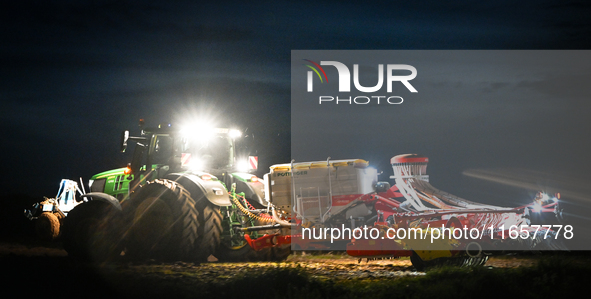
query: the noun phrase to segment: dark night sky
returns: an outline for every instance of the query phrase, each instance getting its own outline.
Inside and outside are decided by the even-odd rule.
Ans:
[[[152,1],[22,1],[1,6],[0,17],[2,24],[0,100],[1,104],[0,124],[4,132],[1,162],[3,166],[2,194],[23,193],[35,196],[54,196],[61,178],[88,179],[92,174],[124,165],[131,157],[118,152],[119,133],[126,128],[137,134],[137,120],[142,117],[150,124],[178,121],[187,116],[205,116],[246,128],[258,138],[261,167],[266,170],[269,165],[290,162],[290,51],[305,49],[589,49],[591,45],[591,23],[588,17],[590,4],[580,1],[500,1],[467,5],[460,1],[429,1],[406,3],[387,1],[361,5],[356,1],[261,1],[252,5],[239,2],[198,4],[193,1],[176,1],[172,4]],[[471,168],[488,169],[498,166],[495,160],[467,160],[452,147],[435,147],[440,141],[426,136],[406,137],[403,148],[391,148],[391,155],[362,157],[381,165],[393,155],[424,148],[438,148],[429,154],[436,174],[451,173],[437,187],[461,195],[483,195],[469,189],[482,183],[461,174]],[[590,126],[584,116],[591,106],[583,102],[579,112],[582,116],[562,119],[555,136],[569,135],[568,128]],[[527,152],[528,169],[546,174],[545,161],[551,151]],[[580,159],[586,166],[590,159],[581,148],[572,150],[572,159]],[[473,128],[459,126],[452,137],[475,134]],[[438,126],[426,120],[419,129],[425,131]],[[474,104],[464,108],[468,114],[483,108]],[[572,172],[587,186],[581,176],[587,169],[577,169]],[[572,182],[566,169],[560,179]],[[532,131],[525,130],[523,139],[529,140]],[[548,147],[560,146],[559,142],[548,141]],[[516,130],[511,137],[519,141],[521,137]],[[581,135],[572,137],[584,140],[589,136]],[[491,153],[502,149],[487,148]]]

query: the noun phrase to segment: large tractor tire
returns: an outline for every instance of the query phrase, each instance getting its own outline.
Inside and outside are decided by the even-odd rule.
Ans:
[[[198,219],[204,216],[199,214],[194,200],[186,189],[171,180],[155,180],[142,187],[130,200],[126,213],[126,217],[130,224],[127,242],[126,255],[132,258],[139,259],[151,258],[168,261],[173,260],[193,260],[198,250],[197,242],[200,230],[203,230]]]
[[[60,231],[60,221],[58,217],[54,213],[50,212],[43,212],[36,221],[35,225],[35,229],[38,236],[41,240],[48,241],[52,241],[58,238]]]
[[[214,254],[219,247],[221,241],[222,229],[222,216],[220,212],[220,207],[211,204],[204,196],[199,199],[197,203],[197,207],[200,213],[198,219],[199,223],[198,238],[196,242],[196,247],[197,251],[194,257],[195,260],[200,261],[206,261],[210,256]]]
[[[122,237],[123,233],[122,226],[123,221],[122,212],[110,203],[97,200],[93,200],[88,202],[80,204],[70,211],[63,224],[62,233],[63,245],[69,256],[93,262],[103,262],[112,260],[116,258],[121,254],[123,247]]]
[[[214,255],[220,244],[222,233],[222,215],[220,212],[220,206],[211,202],[205,194],[212,190],[205,190],[208,185],[201,185],[198,178],[193,175],[172,174],[168,176],[168,181],[182,185],[190,194],[193,199],[195,209],[198,215],[197,220],[198,224],[197,237],[194,243],[195,249],[193,254],[190,259],[194,261],[201,262],[207,261],[210,256]],[[225,188],[220,183],[216,187]]]

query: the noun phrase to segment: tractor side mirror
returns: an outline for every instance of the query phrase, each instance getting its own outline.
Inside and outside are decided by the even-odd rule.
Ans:
[[[125,152],[125,151],[127,147],[127,142],[129,138],[129,132],[130,131],[126,130],[122,132],[120,142],[120,148],[121,152]]]

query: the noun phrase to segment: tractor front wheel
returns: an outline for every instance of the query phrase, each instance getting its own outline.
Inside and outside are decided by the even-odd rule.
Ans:
[[[122,212],[109,203],[97,200],[93,200],[88,202],[80,204],[70,211],[64,220],[62,231],[63,247],[67,251],[69,256],[95,262],[102,262],[110,260],[119,256],[122,250],[122,239],[123,231],[121,230],[122,218]]]
[[[58,238],[60,231],[60,222],[58,217],[54,213],[50,212],[43,212],[37,219],[35,224],[35,228],[36,232],[40,239],[47,241],[52,241]]]

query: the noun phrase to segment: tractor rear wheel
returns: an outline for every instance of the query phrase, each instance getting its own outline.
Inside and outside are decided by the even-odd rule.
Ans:
[[[152,258],[163,260],[190,260],[195,257],[197,249],[196,242],[198,238],[199,231],[204,229],[200,225],[198,218],[203,216],[197,211],[194,200],[186,189],[173,181],[164,179],[151,182],[144,186],[130,199],[128,212],[126,217],[130,224],[130,228],[127,240],[126,255],[139,259]]]
[[[198,237],[195,244],[197,249],[193,259],[199,261],[207,261],[208,257],[214,254],[219,247],[221,241],[222,229],[222,217],[219,206],[214,205],[205,198],[203,195],[198,201],[196,205],[199,211],[199,215],[198,219],[199,223]]]
[[[97,200],[93,200],[88,202],[80,204],[70,211],[64,221],[62,231],[63,247],[67,251],[69,256],[95,262],[102,262],[111,260],[119,256],[122,250],[122,240],[123,230],[121,230],[122,218],[122,212],[109,203]]]

